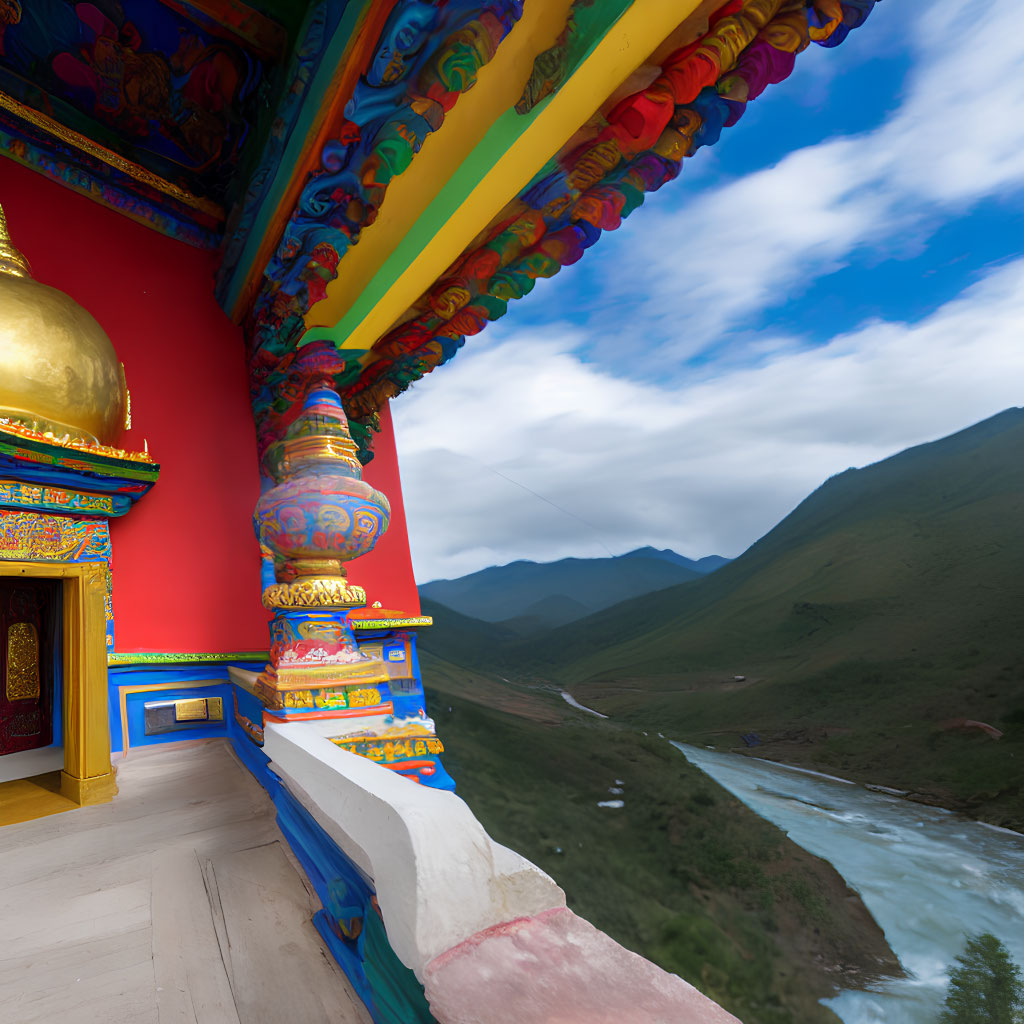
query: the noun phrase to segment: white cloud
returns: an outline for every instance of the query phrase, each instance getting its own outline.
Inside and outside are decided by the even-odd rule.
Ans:
[[[492,328],[394,406],[417,578],[452,576],[523,557],[541,560],[622,552],[647,543],[693,555],[739,553],[831,474],[950,433],[1019,402],[1024,369],[1024,258],[1005,265],[918,323],[872,322],[811,350],[781,322],[718,353],[730,331],[761,311],[793,300],[868,247],[879,257],[916,251],[936,228],[986,198],[1024,189],[1024,34],[1019,29],[1020,0],[886,0],[843,47],[855,47],[855,63],[888,44],[910,52],[913,62],[899,106],[878,129],[800,149],[776,165],[687,199],[686,172],[635,214],[628,229],[601,242],[589,259],[604,262],[605,286],[588,293],[593,327]],[[641,350],[667,370],[659,382],[620,379]],[[715,359],[682,382],[669,368],[713,347]],[[802,56],[813,65],[843,60],[843,50]]]
[[[920,244],[935,227],[984,198],[1019,191],[1024,185],[1024,34],[1020,30],[1020,0],[937,0],[916,10],[910,37],[913,62],[905,97],[896,112],[879,128],[859,135],[832,139],[794,152],[774,166],[685,200],[686,170],[671,194],[654,202],[658,209],[634,214],[642,222],[617,244],[617,258],[607,271],[607,289],[628,308],[631,322],[639,317],[662,358],[678,363],[721,341],[731,328],[783,298],[795,298],[817,278],[841,268],[856,250],[867,245],[889,252]],[[885,4],[853,36],[872,35],[876,45],[885,47]],[[612,350],[607,341],[597,349],[603,356]]]
[[[538,329],[465,349],[451,365],[399,400],[394,407],[417,579],[457,575],[518,558],[550,559],[618,553],[649,543],[696,557],[712,553],[737,555],[831,474],[882,458],[906,446],[945,435],[1019,402],[1024,369],[1024,258],[1000,268],[918,324],[872,323],[814,350],[780,350],[763,364],[698,382],[668,386],[623,380],[573,354],[580,337]]]

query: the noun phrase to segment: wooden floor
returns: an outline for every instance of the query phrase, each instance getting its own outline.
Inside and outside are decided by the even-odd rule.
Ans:
[[[222,739],[133,749],[117,766],[119,794],[112,804],[84,808],[0,828],[0,1020],[5,1024],[318,1024],[370,1024],[369,1015],[322,944],[310,918],[319,905],[274,823],[272,803]]]

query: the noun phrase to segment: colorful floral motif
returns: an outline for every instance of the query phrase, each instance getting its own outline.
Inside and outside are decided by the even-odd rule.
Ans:
[[[43,515],[27,512],[0,512],[0,559],[19,559],[69,562],[109,560],[111,551],[108,524],[104,521],[70,519],[61,516]]]
[[[78,512],[93,515],[104,515],[111,516],[124,514],[132,504],[128,496],[87,494],[54,487],[32,484],[11,480],[0,480],[0,505],[18,506],[44,510]]]

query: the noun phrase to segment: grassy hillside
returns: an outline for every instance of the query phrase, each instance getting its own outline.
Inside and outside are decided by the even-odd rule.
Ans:
[[[569,558],[550,563],[523,561],[486,569],[454,580],[438,580],[419,586],[421,596],[440,603],[460,613],[490,622],[526,617],[548,617],[547,626],[557,626],[624,600],[698,578],[703,573],[681,556],[671,559],[663,556],[672,552],[657,552],[653,558],[636,553],[617,557],[584,559]]]
[[[458,791],[497,840],[520,851],[550,873],[566,891],[569,906],[626,945],[689,980],[749,1024],[836,1024],[837,1018],[816,1001],[834,992],[837,983],[852,984],[898,969],[878,926],[830,866],[804,852],[687,763],[668,743],[575,711],[550,693],[464,670],[427,653],[423,658],[429,706],[446,744],[445,762],[458,782]],[[623,809],[599,808],[597,802],[618,797],[626,801]]]
[[[832,478],[744,555],[706,577],[624,603],[528,641],[491,637],[472,652],[449,648],[446,657],[467,667],[570,688],[579,700],[622,721],[658,729],[693,742],[736,747],[742,734],[755,733],[763,740],[758,754],[900,788],[1010,827],[1024,828],[1024,563],[1024,410],[1013,409],[948,438]],[[1005,733],[997,742],[975,727],[957,727],[965,721],[983,721]]]

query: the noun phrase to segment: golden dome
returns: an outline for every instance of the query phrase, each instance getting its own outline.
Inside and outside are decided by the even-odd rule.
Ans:
[[[2,209],[0,209],[0,415],[52,434],[108,444],[114,441],[125,425],[128,398],[123,369],[107,334],[93,317],[65,293],[32,279],[27,259],[11,243]]]

